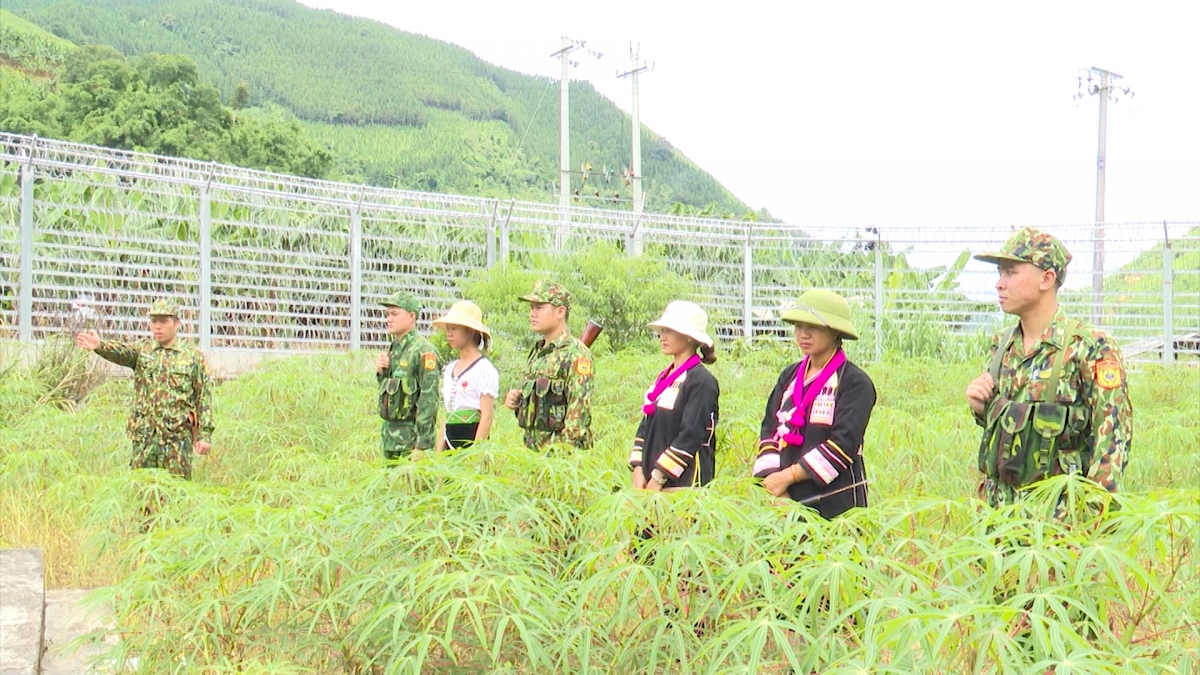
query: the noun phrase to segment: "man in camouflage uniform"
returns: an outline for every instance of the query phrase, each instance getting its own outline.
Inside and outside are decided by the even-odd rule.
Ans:
[[[506,407],[515,411],[518,424],[525,431],[524,442],[530,449],[543,449],[555,443],[567,443],[581,449],[591,448],[592,443],[590,397],[593,375],[593,360],[589,349],[578,339],[570,336],[567,325],[571,295],[559,284],[543,280],[536,283],[531,294],[519,297],[521,301],[530,303],[531,329],[542,336],[529,353],[525,370],[519,384],[520,388],[509,391],[505,400]]]
[[[996,287],[1003,312],[1019,316],[1019,323],[994,336],[990,352],[990,368],[969,384],[965,394],[976,421],[984,430],[979,455],[979,468],[985,475],[979,492],[993,507],[1017,502],[1021,489],[1049,475],[1079,473],[1116,493],[1132,441],[1132,412],[1125,368],[1116,343],[1106,333],[1065,315],[1056,298],[1072,256],[1057,238],[1030,227],[1014,233],[999,251],[974,256],[978,260],[998,264],[999,278]]]
[[[186,479],[191,479],[192,454],[204,455],[209,452],[214,428],[211,401],[210,377],[204,357],[198,349],[179,340],[177,334],[180,324],[177,305],[172,301],[161,298],[153,303],[149,312],[152,340],[128,344],[117,340],[100,340],[94,331],[81,332],[74,337],[78,347],[94,352],[108,361],[133,369],[134,385],[134,401],[127,423],[127,433],[133,444],[132,468],[159,468]]]
[[[411,293],[399,291],[380,303],[386,310],[386,329],[392,340],[388,350],[380,354],[376,361],[376,374],[379,387],[379,412],[382,419],[381,440],[385,459],[394,460],[407,456],[414,450],[427,451],[435,446],[439,402],[440,364],[434,345],[416,332],[417,315],[422,309],[422,303]]]

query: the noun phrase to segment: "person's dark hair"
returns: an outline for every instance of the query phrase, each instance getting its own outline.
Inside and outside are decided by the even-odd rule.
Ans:
[[[702,363],[708,365],[716,364],[717,358],[715,348],[702,344],[698,344],[697,349],[697,353],[700,357]]]
[[[490,338],[481,332],[473,329],[467,329],[472,331],[474,344],[479,348],[481,352],[487,352],[490,347]]]

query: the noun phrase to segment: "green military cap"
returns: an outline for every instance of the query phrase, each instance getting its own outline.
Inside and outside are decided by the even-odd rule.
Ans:
[[[557,306],[569,307],[570,301],[570,293],[563,287],[557,283],[546,280],[541,280],[536,282],[531,293],[527,295],[519,296],[519,300],[532,303],[546,303]]]
[[[421,301],[412,293],[405,291],[398,291],[383,300],[380,304],[385,307],[394,307],[406,310],[413,313],[419,313],[423,306]]]
[[[178,304],[173,300],[165,298],[161,298],[154,301],[151,306],[149,313],[150,317],[161,316],[179,317]]]
[[[782,321],[793,324],[802,324],[826,327],[838,332],[848,339],[859,339],[859,336],[851,320],[849,304],[843,297],[832,291],[824,289],[813,289],[805,292],[780,315]]]
[[[1032,227],[1025,227],[1014,233],[998,251],[974,255],[975,259],[985,262],[997,264],[1003,261],[1028,262],[1044,270],[1053,270],[1060,281],[1064,278],[1066,268],[1072,257],[1060,240],[1054,236]]]

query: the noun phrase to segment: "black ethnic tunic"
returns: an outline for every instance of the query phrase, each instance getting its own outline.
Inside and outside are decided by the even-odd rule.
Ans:
[[[629,462],[634,471],[642,471],[647,481],[656,466],[668,475],[668,481],[662,488],[692,487],[706,484],[714,478],[716,445],[715,430],[719,417],[719,385],[714,376],[702,365],[698,365],[685,372],[660,395],[653,415],[644,415],[638,427]]]
[[[867,507],[867,487],[862,452],[863,440],[876,399],[876,391],[870,377],[860,368],[847,360],[826,383],[812,405],[806,422],[801,431],[803,443],[798,446],[781,446],[775,439],[781,405],[791,408],[792,385],[801,363],[792,364],[783,370],[767,403],[760,435],[760,462],[764,454],[778,452],[780,470],[787,470],[792,464],[799,464],[811,478],[791,485],[787,493],[790,498],[815,508],[823,518],[831,519],[854,507]]]

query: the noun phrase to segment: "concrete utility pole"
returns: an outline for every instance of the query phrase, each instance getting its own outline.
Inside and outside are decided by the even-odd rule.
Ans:
[[[639,73],[653,69],[653,64],[648,66],[643,62],[639,66],[640,44],[636,50],[632,42],[630,46],[631,70],[616,75],[620,79],[630,76],[632,84],[632,93],[631,176],[633,204],[634,212],[640,215],[644,208],[644,199],[642,191],[641,150],[641,136],[640,123],[638,77]],[[633,240],[633,255],[641,255],[641,234],[635,230]]]
[[[1096,202],[1094,228],[1093,291],[1093,322],[1096,326],[1100,325],[1103,315],[1104,246],[1106,145],[1107,104],[1111,89],[1110,80],[1122,79],[1121,75],[1103,69],[1092,67],[1089,72],[1099,75],[1100,83],[1089,88],[1088,93],[1100,95],[1100,101],[1097,164]],[[1128,95],[1132,95],[1127,88],[1122,90]],[[1087,80],[1091,81],[1090,74]]]
[[[570,184],[569,89],[569,83],[570,53],[579,48],[565,35],[561,36],[562,48],[550,55],[561,60],[560,98],[560,206],[565,219],[566,210],[569,205]]]
[[[561,36],[562,48],[549,56],[561,59],[562,69],[560,84],[560,205],[562,226],[555,235],[555,250],[561,249],[565,232],[570,222],[568,211],[570,203],[570,145],[569,122],[569,97],[570,65],[578,66],[579,62],[571,61],[570,55],[577,50],[583,50],[599,60],[604,54],[586,48],[586,41],[574,40],[565,35]]]

